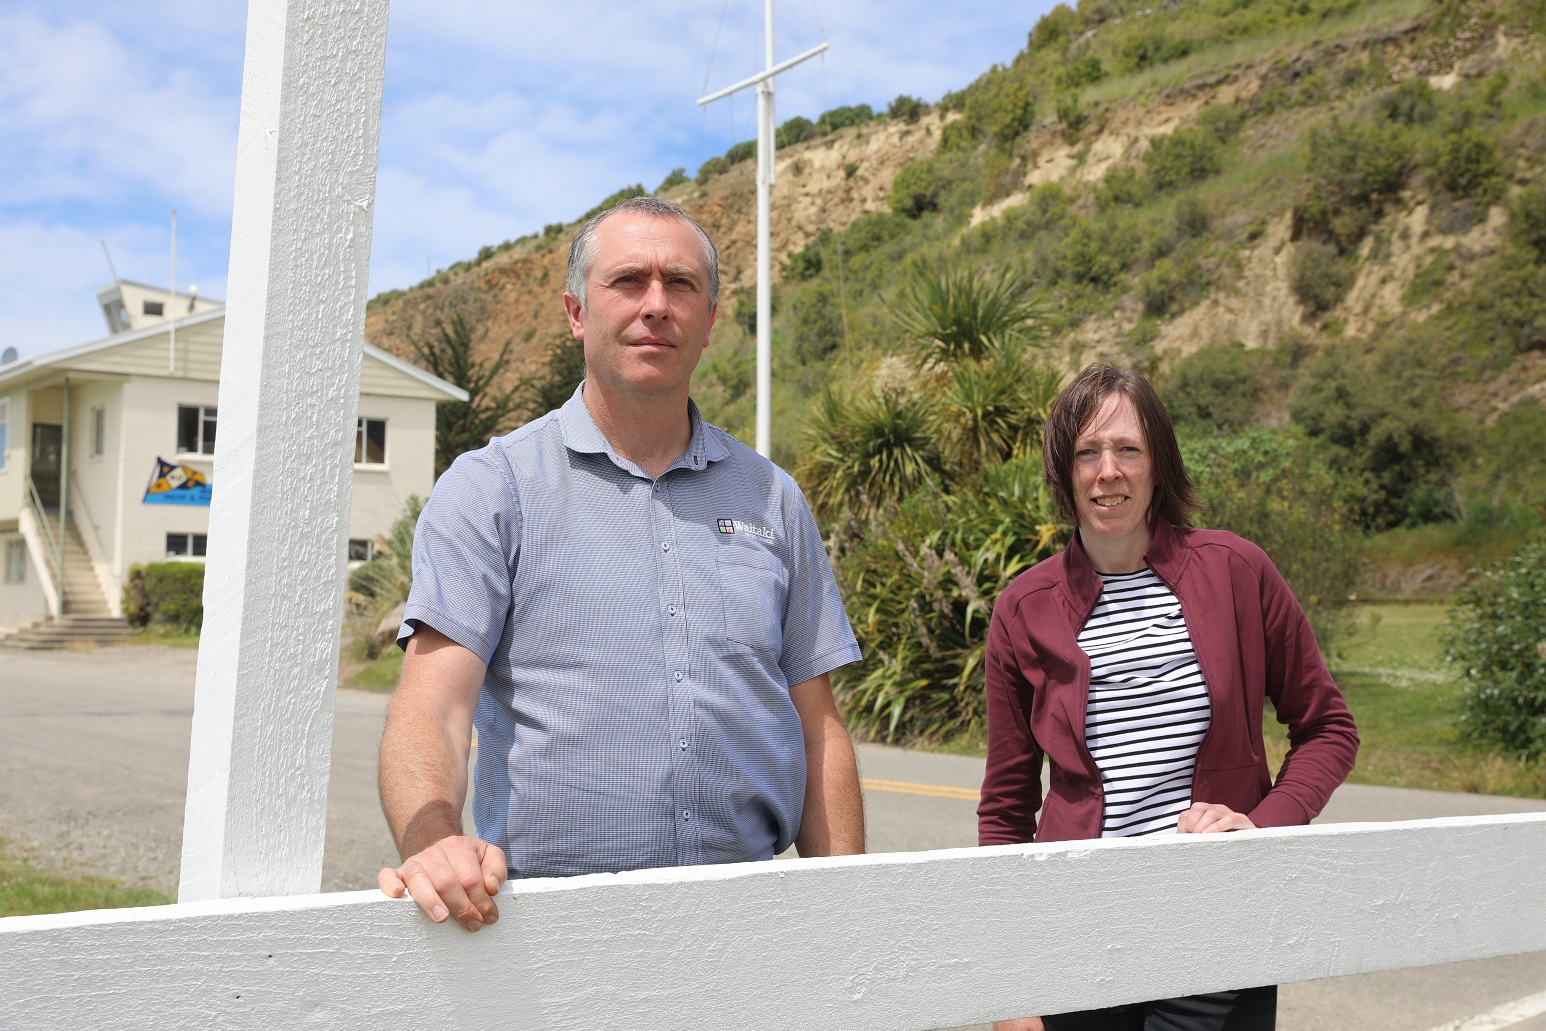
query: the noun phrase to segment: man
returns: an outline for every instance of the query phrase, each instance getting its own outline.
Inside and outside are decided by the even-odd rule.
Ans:
[[[698,416],[688,385],[715,321],[718,287],[717,254],[703,230],[674,204],[640,197],[589,220],[572,245],[564,301],[573,334],[584,346],[587,379],[564,407],[457,460],[438,483],[417,527],[413,588],[398,637],[406,652],[400,684],[389,708],[379,759],[382,803],[404,863],[379,872],[380,888],[395,898],[407,891],[435,922],[454,918],[470,931],[498,919],[492,896],[506,878],[767,859],[794,841],[804,856],[862,853],[863,817],[853,746],[833,704],[828,672],[859,657],[811,512],[789,476]],[[478,837],[464,836],[460,820],[473,724],[478,730],[474,801]]]

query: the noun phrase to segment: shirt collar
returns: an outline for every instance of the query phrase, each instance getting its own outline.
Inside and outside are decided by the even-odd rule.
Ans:
[[[621,467],[637,471],[635,464],[618,455],[597,425],[583,399],[584,380],[559,410],[558,419],[565,447],[577,453],[603,453]],[[717,434],[707,432],[708,426],[704,421],[696,404],[689,398],[688,402],[691,436],[687,450],[667,469],[686,468],[700,471],[710,462],[721,460],[730,456],[730,450]]]

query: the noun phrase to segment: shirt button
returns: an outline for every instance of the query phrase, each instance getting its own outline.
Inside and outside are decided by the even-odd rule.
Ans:
[[[681,748],[685,750],[689,744],[688,739],[684,737],[679,742]]]
[[[671,547],[670,542],[666,541],[661,543],[661,547],[664,552],[669,552]]]
[[[679,670],[674,672],[673,676],[675,681],[679,682],[683,680],[685,674]]]
[[[671,616],[675,616],[677,612],[677,607],[671,604],[668,608],[668,614]]]
[[[682,820],[690,820],[692,815],[690,811],[684,809],[681,814]]]

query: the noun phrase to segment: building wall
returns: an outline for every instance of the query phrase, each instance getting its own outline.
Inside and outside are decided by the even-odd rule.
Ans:
[[[208,533],[209,508],[201,506],[145,504],[142,497],[158,458],[186,465],[213,478],[213,455],[180,455],[177,451],[177,409],[179,405],[216,406],[219,386],[215,382],[134,377],[122,386],[121,477],[122,516],[117,525],[114,572],[122,579],[131,565],[166,560],[166,534],[171,533]]]
[[[29,554],[23,573],[24,580],[19,583],[7,582],[5,578],[6,555],[13,541],[25,543],[17,529],[14,521],[0,523],[0,631],[28,623],[48,612],[46,600],[42,590],[36,566]]]
[[[351,538],[369,539],[386,534],[394,521],[402,515],[409,495],[417,494],[422,501],[427,499],[434,480],[435,402],[428,400],[363,394],[360,401],[360,417],[385,419],[387,423],[387,463],[385,467],[356,465],[355,470],[349,534]]]
[[[122,383],[116,381],[72,382],[70,392],[69,465],[73,478],[70,484],[70,510],[83,535],[96,541],[110,571],[121,585],[122,574],[117,567],[118,523],[122,506],[118,500],[122,488],[120,458],[123,442],[122,429]],[[94,409],[100,406],[104,411],[103,454],[93,455]]]
[[[28,392],[24,389],[17,388],[8,390],[0,389],[0,397],[10,398],[5,469],[0,472],[0,522],[14,522],[25,503],[29,429]]]

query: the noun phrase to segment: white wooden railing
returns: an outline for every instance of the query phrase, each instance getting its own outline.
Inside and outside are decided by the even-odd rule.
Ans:
[[[1546,813],[1254,831],[1226,835],[1018,846],[678,869],[519,882],[500,898],[502,919],[477,934],[428,922],[412,904],[369,891],[0,920],[0,1026],[11,1031],[73,1027],[100,1029],[470,1028],[789,1029],[927,1029],[1175,995],[1546,950]]]

